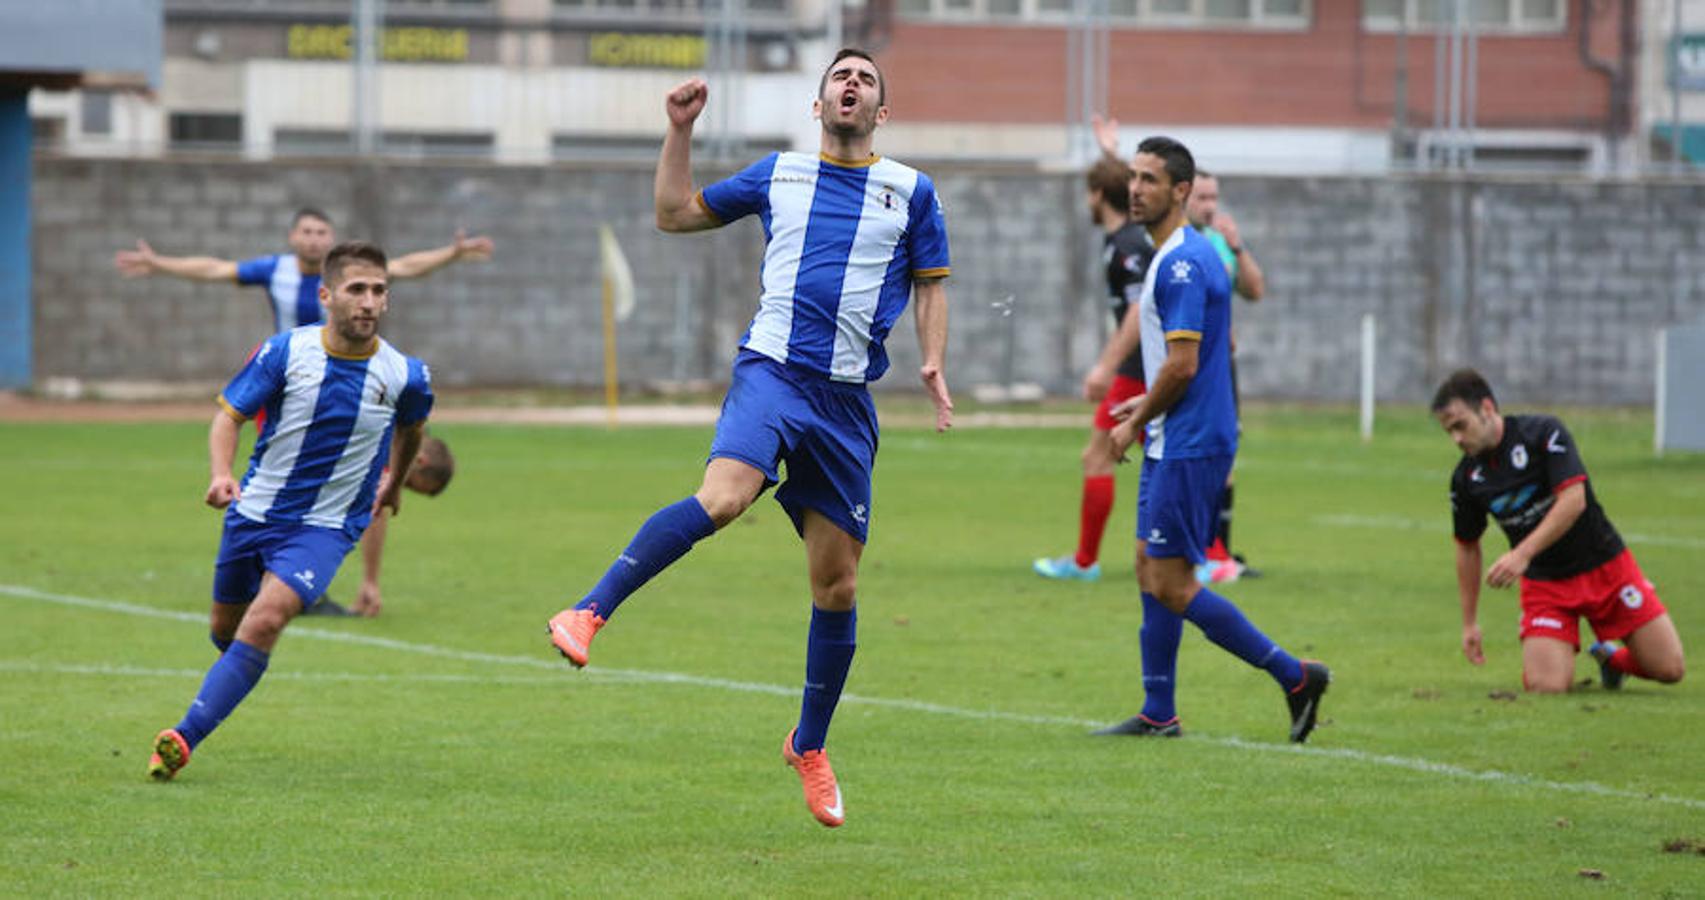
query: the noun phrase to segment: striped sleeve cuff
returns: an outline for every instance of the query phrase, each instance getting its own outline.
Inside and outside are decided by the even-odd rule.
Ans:
[[[240,424],[249,420],[251,417],[242,413],[238,410],[221,394],[216,398],[219,405],[224,412],[234,420]]]
[[[1202,332],[1193,330],[1176,330],[1165,332],[1164,337],[1166,341],[1187,341],[1200,342],[1202,339]]]
[[[933,268],[914,269],[911,274],[914,279],[929,279],[944,278],[950,275],[951,271],[950,267],[931,267]]]
[[[696,193],[694,199],[698,206],[719,226],[726,224],[722,218],[711,208],[705,198],[702,190]]]

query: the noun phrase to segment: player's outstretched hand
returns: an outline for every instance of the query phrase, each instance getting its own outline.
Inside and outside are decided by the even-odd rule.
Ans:
[[[938,366],[926,365],[920,368],[920,375],[935,408],[937,432],[944,432],[953,426],[953,403],[943,374]]]
[[[1111,116],[1105,118],[1098,114],[1093,114],[1091,122],[1093,132],[1097,142],[1103,153],[1108,157],[1116,160],[1120,159],[1118,143],[1119,122]]]
[[[1098,361],[1085,377],[1082,388],[1085,400],[1095,403],[1100,403],[1105,397],[1112,385],[1114,374]]]
[[[138,239],[135,250],[120,250],[115,255],[115,265],[122,275],[133,278],[151,275],[155,270],[154,262],[156,254],[144,240]]]
[[[1500,556],[1489,569],[1486,576],[1486,583],[1493,588],[1507,588],[1517,583],[1525,572],[1529,564],[1529,559],[1513,549]]]
[[[1114,462],[1118,463],[1129,462],[1128,453],[1129,448],[1136,440],[1137,431],[1136,420],[1130,416],[1128,410],[1109,433],[1111,455]],[[1117,409],[1121,408],[1126,404],[1121,404]]]
[[[382,609],[382,595],[379,585],[375,582],[364,580],[355,599],[349,610],[359,616],[368,617],[377,617]]]
[[[228,475],[215,477],[211,480],[203,500],[207,505],[216,509],[224,509],[231,503],[240,499],[240,489],[235,479]]]
[[[464,229],[458,228],[455,234],[454,244],[457,260],[487,261],[491,258],[494,248],[494,242],[488,237],[483,235],[471,237],[467,237]]]
[[[687,80],[670,91],[666,100],[666,109],[671,125],[684,126],[692,124],[703,110],[708,99],[708,86],[703,79],[695,77]]]
[[[1222,210],[1217,210],[1209,224],[1220,233],[1230,247],[1240,247],[1242,243],[1239,230],[1236,221],[1229,213]]]
[[[382,474],[380,482],[376,490],[374,503],[371,512],[374,517],[379,516],[383,510],[388,509],[393,517],[400,514],[401,492],[401,484],[393,479],[393,473],[388,469]]]
[[[1482,633],[1480,627],[1476,624],[1463,626],[1462,647],[1464,655],[1469,662],[1474,665],[1483,665],[1485,661],[1483,650]]]

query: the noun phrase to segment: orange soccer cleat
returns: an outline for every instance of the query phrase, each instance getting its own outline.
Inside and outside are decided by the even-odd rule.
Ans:
[[[605,624],[605,620],[590,609],[569,608],[550,619],[548,628],[553,646],[577,668],[586,667],[589,657],[589,646],[597,631]]]
[[[841,795],[831,766],[824,750],[809,750],[802,754],[794,750],[794,731],[790,731],[784,741],[783,756],[788,765],[794,768],[801,778],[806,804],[813,816],[824,826],[837,827],[844,823],[845,819]]]
[[[189,761],[191,752],[186,740],[174,729],[165,729],[155,737],[154,750],[149,762],[148,775],[155,780],[164,782],[172,779]]]

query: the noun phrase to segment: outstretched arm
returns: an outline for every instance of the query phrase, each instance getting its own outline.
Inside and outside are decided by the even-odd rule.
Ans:
[[[490,238],[485,236],[467,237],[464,230],[457,229],[452,243],[441,247],[412,253],[390,260],[387,267],[387,274],[393,278],[401,279],[422,277],[460,260],[482,261],[490,259],[494,246]]]
[[[210,481],[204,497],[204,502],[213,508],[222,509],[240,498],[239,486],[231,471],[236,454],[241,421],[224,408],[214,414],[210,427],[208,440],[210,464]]]
[[[1223,210],[1214,215],[1213,227],[1218,230],[1237,259],[1237,273],[1233,287],[1237,295],[1251,302],[1259,301],[1265,294],[1265,282],[1263,272],[1252,252],[1242,242],[1240,231],[1234,218]]]
[[[382,611],[382,595],[379,582],[384,548],[390,515],[389,510],[381,508],[373,517],[361,540],[361,552],[363,567],[362,582],[356,599],[351,608],[356,614],[367,617],[376,617]]]
[[[1198,370],[1200,345],[1197,340],[1185,338],[1167,341],[1167,357],[1156,372],[1154,383],[1149,385],[1147,393],[1123,402],[1110,412],[1121,421],[1110,433],[1114,458],[1121,461],[1140,431],[1151,421],[1174,406],[1184,395]]]
[[[1527,537],[1494,562],[1485,575],[1487,584],[1495,588],[1503,588],[1515,584],[1525,572],[1532,559],[1557,541],[1574,525],[1586,508],[1585,482],[1576,482],[1558,493],[1551,508]]]
[[[202,256],[188,257],[175,257],[159,255],[144,240],[138,239],[135,250],[119,250],[114,257],[115,266],[125,277],[144,277],[156,274],[164,274],[195,281],[236,281],[239,265],[234,261]]]
[[[952,426],[953,405],[944,374],[944,360],[947,341],[948,313],[944,280],[940,278],[917,280],[914,287],[914,312],[918,337],[923,360],[920,375],[935,408],[937,432],[943,432]]]
[[[1477,538],[1474,542],[1456,541],[1455,565],[1462,617],[1462,650],[1469,662],[1475,665],[1484,665],[1482,633],[1477,621],[1477,615],[1482,558],[1480,542]]]
[[[654,180],[655,217],[658,228],[666,232],[692,232],[716,227],[723,224],[697,201],[691,171],[690,149],[693,125],[707,103],[708,87],[702,79],[692,78],[670,91],[666,98],[668,123]]]

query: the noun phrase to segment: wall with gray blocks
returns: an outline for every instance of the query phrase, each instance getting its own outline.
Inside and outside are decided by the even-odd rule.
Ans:
[[[299,205],[320,205],[336,219],[340,236],[375,239],[395,253],[445,244],[459,224],[497,240],[497,258],[398,285],[386,333],[399,347],[432,363],[437,383],[456,386],[597,385],[603,372],[597,228],[603,222],[615,229],[633,268],[640,301],[619,338],[621,378],[629,386],[686,378],[720,382],[754,306],[763,238],[755,220],[701,235],[663,235],[651,223],[651,167],[524,167],[396,163],[76,160],[42,158],[35,169],[35,379],[217,381],[227,377],[272,321],[259,289],[118,277],[111,256],[143,236],[161,253],[239,258],[281,251],[290,213]],[[1644,404],[1653,396],[1655,330],[1705,317],[1705,182],[1231,177],[1221,191],[1268,275],[1268,298],[1236,309],[1240,380],[1247,397],[1341,401],[1357,395],[1360,318],[1370,312],[1379,320],[1377,393],[1386,401],[1424,402],[1434,382],[1458,364],[1479,365],[1508,400],[1527,403]],[[1057,393],[1072,393],[1108,328],[1097,265],[1099,247],[1079,174],[941,167],[932,170],[947,210],[952,251],[950,385],[1033,382]],[[894,368],[881,387],[912,388],[918,357],[909,314],[889,341]]]

